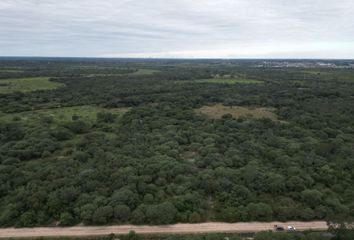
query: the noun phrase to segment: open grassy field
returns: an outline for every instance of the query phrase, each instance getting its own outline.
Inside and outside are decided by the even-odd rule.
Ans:
[[[71,121],[73,116],[78,116],[80,120],[90,123],[96,122],[97,113],[102,112],[108,112],[119,115],[123,114],[129,110],[128,108],[119,108],[109,109],[103,108],[96,106],[92,106],[86,105],[84,106],[63,107],[59,108],[47,109],[32,111],[18,113],[14,113],[8,114],[0,113],[0,122],[10,122],[17,118],[18,121],[22,121],[29,124],[37,124],[41,122],[40,120],[50,116],[55,122],[64,122]]]
[[[247,117],[255,118],[257,119],[268,118],[275,121],[278,121],[277,115],[275,114],[273,109],[269,108],[249,108],[237,106],[225,106],[221,104],[216,104],[218,105],[210,106],[205,106],[196,110],[198,112],[206,115],[212,118],[218,119],[222,117],[223,115],[227,114],[231,114],[234,118]]]
[[[9,94],[7,93],[20,92],[29,92],[43,90],[49,90],[58,88],[62,86],[64,86],[64,84],[56,82],[51,81],[50,82],[48,77],[38,77],[34,78],[28,78],[12,79],[8,79],[0,80],[0,93]]]
[[[160,72],[160,71],[152,69],[137,69],[139,70],[128,75],[150,75],[155,73]]]

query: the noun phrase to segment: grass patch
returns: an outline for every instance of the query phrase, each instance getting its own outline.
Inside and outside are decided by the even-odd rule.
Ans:
[[[138,69],[138,71],[128,74],[129,75],[150,75],[160,72],[159,70],[147,69]]]
[[[64,86],[64,84],[56,82],[51,81],[50,82],[48,77],[38,77],[34,78],[28,78],[12,79],[8,79],[0,80],[0,93],[6,94],[16,92],[29,92],[43,90],[50,90],[58,88]]]
[[[278,121],[278,116],[274,113],[274,109],[270,108],[251,108],[236,106],[225,106],[221,104],[216,104],[218,105],[210,106],[205,106],[196,110],[196,111],[200,113],[205,114],[210,117],[216,119],[220,119],[223,115],[227,114],[231,114],[234,118],[247,117],[258,119],[266,118],[270,119],[274,121]]]
[[[89,123],[94,123],[97,118],[97,113],[102,112],[109,112],[114,114],[121,115],[125,113],[130,109],[126,108],[119,108],[109,109],[93,106],[86,105],[84,106],[64,107],[58,108],[37,110],[33,111],[23,112],[19,113],[3,114],[0,115],[0,122],[11,122],[15,120],[24,122],[30,124],[36,124],[41,122],[41,120],[50,117],[56,122],[67,122],[72,120],[73,116],[78,116],[80,120]]]

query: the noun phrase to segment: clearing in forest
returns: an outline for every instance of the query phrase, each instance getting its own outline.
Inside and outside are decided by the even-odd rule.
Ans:
[[[149,69],[138,69],[137,71],[129,74],[130,75],[152,75],[152,74],[160,72],[159,70]]]
[[[255,107],[249,108],[251,107],[231,106],[225,106],[221,104],[216,104],[218,105],[209,106],[205,106],[196,110],[199,112],[208,115],[209,117],[219,119],[217,118],[222,118],[223,115],[227,114],[231,114],[234,118],[247,117],[255,118],[257,119],[268,118],[275,121],[278,121],[277,115],[274,113],[274,109],[270,108],[265,108],[261,107],[257,108]]]
[[[112,113],[118,115],[126,113],[130,108],[115,108],[111,109],[103,108],[96,106],[87,105],[83,105],[84,106],[62,107],[30,111],[18,113],[4,114],[6,113],[0,114],[0,122],[10,122],[14,120],[12,119],[16,119],[19,121],[23,121],[32,124],[30,123],[36,124],[40,122],[40,120],[49,117],[53,118],[55,122],[67,122],[72,120],[73,116],[75,116],[79,119],[86,122],[90,123],[94,123],[97,118],[97,113]]]
[[[50,90],[58,88],[62,86],[64,86],[64,84],[56,82],[50,81],[48,77],[36,77],[34,78],[29,78],[11,79],[7,79],[1,80],[0,78],[0,93],[7,94],[15,92],[29,92],[43,90]]]

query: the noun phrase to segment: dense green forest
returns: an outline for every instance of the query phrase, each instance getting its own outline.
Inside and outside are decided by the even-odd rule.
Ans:
[[[354,71],[350,68],[283,67],[269,66],[261,61],[212,60],[34,59],[0,60],[0,226],[26,227],[52,225],[73,225],[81,223],[89,225],[130,223],[139,224],[166,224],[180,222],[302,220],[351,220],[354,216]],[[344,67],[349,63],[338,62]],[[208,112],[200,111],[208,106]]]

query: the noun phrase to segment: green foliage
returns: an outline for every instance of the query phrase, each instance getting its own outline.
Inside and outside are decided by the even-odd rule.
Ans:
[[[94,213],[93,212],[92,221],[95,224],[100,224],[98,225],[106,224],[110,222],[113,215],[113,208],[110,206],[106,206],[102,207],[98,207]]]
[[[97,120],[100,122],[109,123],[113,123],[115,121],[116,117],[117,116],[109,112],[105,113],[104,112],[100,112],[98,113],[97,114]]]
[[[0,93],[7,94],[17,92],[30,92],[37,91],[50,90],[65,86],[64,85],[64,84],[48,80],[50,79],[46,77],[38,77],[36,78],[32,78],[10,79],[0,79]]]
[[[76,134],[80,134],[87,133],[89,131],[89,127],[85,122],[77,120],[78,121],[69,122],[64,125],[64,127],[68,128],[70,130],[74,133]]]
[[[255,239],[256,240],[297,240],[298,238],[294,235],[286,233],[280,233],[266,232],[262,232],[258,234],[256,234]]]
[[[309,69],[275,68],[259,67],[258,63],[233,61],[229,64],[223,61],[210,62],[168,61],[81,61],[62,61],[49,64],[38,61],[0,61],[0,68],[17,70],[0,73],[2,79],[34,78],[44,76],[56,76],[53,81],[67,86],[49,91],[0,93],[0,226],[40,226],[59,222],[63,225],[83,224],[167,224],[181,222],[225,221],[251,221],[335,219],[350,220],[354,215],[353,197],[354,140],[353,83],[347,80],[354,74],[351,69],[310,69],[317,74],[308,73]],[[205,80],[220,81],[229,79],[262,81],[262,84],[179,84]],[[219,117],[211,118],[196,112],[206,106],[218,106],[212,111],[221,110]],[[267,112],[272,120],[264,119]],[[258,114],[250,118],[249,113]]]
[[[89,203],[82,206],[81,205],[80,212],[80,219],[81,219],[85,222],[83,223],[89,224],[93,222],[93,215],[95,212],[97,208],[98,207],[93,204],[91,204]]]
[[[108,122],[112,122],[112,118],[116,119],[120,115],[129,110],[125,108],[113,108],[109,109],[96,106],[84,105],[83,106],[65,107],[56,107],[48,109],[43,109],[32,111],[18,112],[20,113],[2,114],[0,112],[0,122],[13,123],[15,118],[17,123],[18,122],[30,125],[47,124],[45,125],[58,124],[65,122],[80,120],[91,124],[95,123],[98,119],[98,117],[107,117]]]
[[[148,218],[149,222],[156,224],[169,224],[174,222],[177,211],[173,204],[169,203],[170,202],[166,202],[161,204],[149,206],[148,207],[146,211],[146,217]]]
[[[73,217],[71,213],[65,212],[60,215],[60,225],[63,226],[69,226],[74,224],[75,222]]]
[[[246,210],[249,216],[250,220],[255,220],[268,221],[272,220],[272,217],[273,213],[272,209],[268,204],[264,203],[251,203],[247,205]]]
[[[116,219],[120,222],[126,222],[130,219],[131,215],[131,211],[129,207],[125,205],[118,205],[114,207],[114,215],[115,219]]]
[[[334,236],[333,240],[350,240],[354,238],[354,227],[352,226],[348,226],[348,224],[344,223],[338,223],[340,224],[335,224],[335,226],[332,226],[330,229]]]
[[[333,239],[332,235],[329,233],[315,233],[317,232],[311,233],[304,233],[306,234],[298,233],[283,233],[265,232],[260,232],[262,233],[257,233],[254,239],[257,240],[329,240]],[[346,238],[339,238],[344,240]]]
[[[134,210],[132,214],[131,221],[136,224],[143,224],[145,222],[146,218],[145,214],[144,213],[141,209],[138,208]]]
[[[129,234],[126,235],[121,238],[124,240],[139,240],[142,238],[133,231],[130,231]]]
[[[259,84],[263,83],[262,81],[249,79],[233,78],[212,78],[214,79],[209,79],[195,80],[191,82],[194,83],[202,83],[219,84]]]

